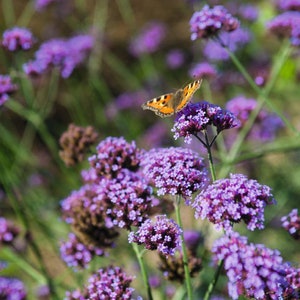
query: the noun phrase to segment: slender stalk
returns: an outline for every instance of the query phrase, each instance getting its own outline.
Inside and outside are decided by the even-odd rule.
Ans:
[[[183,261],[185,277],[185,280],[188,298],[186,299],[191,300],[193,299],[193,294],[191,281],[190,272],[188,266],[188,259],[187,250],[184,239],[183,232],[181,234],[181,240],[183,257]],[[183,228],[180,211],[180,203],[181,197],[177,195],[175,201],[175,210],[177,222],[180,227],[180,228],[184,229]]]
[[[144,263],[143,256],[143,252],[140,251],[138,246],[136,243],[132,243],[132,246],[138,260],[141,271],[142,276],[147,292],[148,300],[153,300],[153,298],[151,288],[149,283],[147,271],[146,267]]]
[[[212,181],[215,181],[216,180],[216,176],[214,167],[212,154],[211,151],[211,144],[213,143],[209,143],[207,132],[206,130],[204,134],[205,135],[206,147],[208,155],[209,167],[212,179]]]

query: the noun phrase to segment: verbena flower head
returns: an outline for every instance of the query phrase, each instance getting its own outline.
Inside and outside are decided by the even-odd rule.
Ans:
[[[277,3],[277,5],[280,10],[287,11],[300,11],[300,0],[278,0]]]
[[[286,272],[286,279],[288,283],[288,285],[286,285],[283,294],[283,299],[300,299],[300,268],[295,268],[289,265],[288,264],[285,270]]]
[[[259,299],[281,299],[283,292],[283,287],[287,285],[285,265],[279,251],[270,249],[261,244],[248,244],[247,238],[239,235],[240,234],[234,232],[229,236],[225,236],[215,241],[212,249],[213,259],[216,264],[220,260],[224,260],[224,267],[229,281],[228,286],[228,293],[232,299],[237,299],[241,295],[251,298]]]
[[[176,69],[182,66],[185,60],[185,56],[183,51],[179,49],[174,49],[170,51],[169,51],[166,57],[166,62],[169,68],[172,69]]]
[[[272,32],[278,36],[281,37],[286,37],[290,38],[291,44],[294,46],[299,46],[300,44],[300,12],[296,11],[287,11],[277,16],[267,23],[267,28]]]
[[[245,222],[249,230],[260,229],[264,229],[264,209],[266,205],[274,204],[274,200],[269,187],[265,185],[261,185],[255,180],[248,179],[245,175],[239,174],[230,174],[230,178],[216,180],[216,181],[200,192],[200,194],[196,196],[194,203],[192,205],[195,209],[195,218],[207,219],[211,222],[216,225],[217,229],[223,228],[226,231],[231,231],[234,223]]]
[[[1,299],[14,300],[14,299],[19,300],[25,300],[27,296],[27,293],[24,285],[23,282],[18,279],[14,278],[9,278],[0,276],[0,293]]]
[[[229,32],[233,31],[239,27],[239,21],[230,14],[223,6],[219,5],[215,6],[211,8],[206,4],[201,10],[194,13],[190,21],[191,33],[191,39],[195,40],[199,38],[208,38],[213,37],[220,33],[220,31],[225,31]]]
[[[161,43],[164,38],[166,33],[166,29],[164,24],[159,22],[152,22],[148,24],[141,30],[141,31],[139,35],[134,38],[131,42],[129,46],[129,50],[131,54],[137,57],[145,53],[152,53],[157,51]]]
[[[15,239],[18,235],[20,231],[18,227],[14,225],[11,221],[8,220],[3,217],[0,217],[0,245],[11,245]]]
[[[134,277],[126,274],[120,267],[115,267],[111,266],[103,269],[100,269],[93,275],[88,279],[88,284],[86,285],[87,295],[86,299],[92,300],[107,299],[117,300],[118,299],[132,299],[134,289],[130,285]]]
[[[298,213],[298,209],[293,209],[288,215],[281,218],[282,226],[283,228],[287,230],[294,239],[300,239],[300,217]]]
[[[238,13],[240,17],[246,20],[253,22],[257,20],[259,13],[258,7],[254,5],[250,4],[243,4],[245,5],[241,5],[238,10]]]
[[[4,104],[9,98],[9,96],[17,90],[17,86],[16,85],[12,83],[11,77],[8,75],[0,75],[0,106]]]
[[[277,115],[269,113],[267,110],[262,109],[259,113],[251,130],[249,134],[249,138],[253,140],[266,141],[270,141],[275,138],[276,134],[284,125],[281,119]],[[248,120],[250,115],[252,111],[256,109],[257,105],[257,100],[249,98],[242,96],[238,96],[227,102],[226,107],[229,110],[238,118],[240,122],[240,126],[237,128],[242,128]]]
[[[230,58],[228,52],[224,49],[224,45],[229,48],[230,52],[235,52],[243,46],[247,44],[251,39],[251,35],[249,31],[243,28],[239,28],[232,32],[221,32],[219,36],[219,40],[218,41],[214,40],[209,40],[206,44],[203,51],[204,55],[209,59],[215,61],[223,60],[227,60]],[[219,41],[221,40],[221,45]]]
[[[91,50],[93,46],[93,37],[86,35],[80,35],[69,39],[70,40],[58,39],[53,39],[46,42],[41,45],[39,49],[35,54],[35,60],[29,62],[23,66],[24,72],[29,75],[38,75],[42,74],[46,72],[50,69],[54,67],[58,68],[62,77],[64,78],[68,78],[76,67],[84,60],[87,55]]]
[[[140,245],[143,244],[146,249],[151,250],[157,250],[162,254],[166,256],[170,255],[174,255],[176,250],[180,245],[180,236],[182,232],[181,228],[178,226],[174,220],[170,219],[165,215],[158,215],[153,222],[151,219],[146,220],[138,229],[136,233],[132,232],[129,235],[129,241],[130,243],[134,242]]]
[[[35,40],[30,30],[29,30],[25,28],[17,27],[13,27],[13,28],[5,30],[2,37],[2,46],[6,49],[10,51],[24,50],[28,50],[32,48],[33,45]]]
[[[74,233],[70,233],[67,241],[61,242],[60,249],[60,253],[63,260],[68,266],[73,268],[76,270],[83,268],[86,268],[94,256],[103,256],[104,254],[103,249],[90,245],[88,246],[80,242]]]
[[[123,137],[117,138],[113,137],[109,137],[104,140],[100,142],[96,149],[97,153],[89,158],[90,165],[95,169],[98,176],[115,177],[119,171],[125,168],[132,171],[136,171],[138,169],[140,161],[140,152],[136,146],[135,142],[128,143]]]
[[[189,73],[190,77],[197,78],[214,78],[217,76],[217,72],[214,66],[206,62],[202,63],[199,63],[193,66],[189,71]]]
[[[184,240],[186,244],[187,249],[193,253],[196,253],[196,250],[203,240],[203,236],[202,235],[199,231],[193,230],[185,230],[184,233]]]
[[[163,148],[153,149],[143,155],[143,158],[141,162],[142,170],[143,174],[154,184],[157,189],[157,193],[159,196],[168,194],[175,195],[181,195],[186,199],[190,198],[193,193],[203,188],[208,180],[207,174],[207,170],[205,167],[203,158],[196,153],[189,149],[181,148],[171,147],[169,148]]]
[[[188,104],[184,109],[177,114],[176,120],[172,130],[175,133],[173,138],[177,139],[180,137],[184,137],[185,143],[190,143],[192,138],[190,137],[193,135],[197,135],[205,130],[207,130],[208,126],[212,126],[216,127],[217,133],[221,132],[223,130],[232,128],[238,126],[239,123],[235,116],[230,112],[225,110],[218,106],[202,101],[204,102],[192,103]]]

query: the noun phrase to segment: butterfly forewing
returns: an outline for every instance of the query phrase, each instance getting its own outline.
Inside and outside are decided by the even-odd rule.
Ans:
[[[170,94],[165,94],[158,97],[150,100],[143,104],[142,107],[144,110],[147,109],[154,111],[157,115],[161,116],[165,116],[163,115],[166,114],[166,116],[172,114],[173,109],[171,103],[174,94],[172,93],[168,93]]]

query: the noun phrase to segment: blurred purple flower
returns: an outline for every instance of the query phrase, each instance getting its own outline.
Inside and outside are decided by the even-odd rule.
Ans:
[[[196,253],[196,251],[198,247],[203,240],[203,236],[202,235],[199,231],[193,230],[185,230],[183,234],[184,234],[184,240],[186,244],[187,249],[191,251],[192,253]]]
[[[144,147],[148,149],[151,148],[161,147],[168,138],[169,136],[169,129],[166,125],[166,122],[159,121],[157,122],[156,122],[145,131],[140,140],[140,144],[144,146]]]
[[[10,221],[3,217],[0,217],[0,245],[11,245],[14,241],[15,239],[18,235],[20,231],[18,227],[16,226]]]
[[[17,90],[17,86],[16,85],[12,83],[11,77],[8,75],[0,75],[0,106],[4,104],[9,98],[9,96]]]
[[[57,0],[35,0],[35,8],[37,11],[41,11],[43,10],[52,3],[55,2],[57,2]]]
[[[189,73],[190,77],[195,78],[214,78],[217,76],[217,72],[214,66],[206,62],[202,63],[199,63],[193,66],[189,71]]]
[[[223,6],[219,5],[215,6],[211,8],[206,4],[201,11],[196,11],[193,15],[190,21],[191,33],[191,39],[194,40],[204,38],[209,38],[214,37],[222,31],[230,32],[236,30],[239,26],[239,21],[230,14]]]
[[[264,208],[267,205],[276,203],[271,193],[271,189],[267,186],[259,184],[256,180],[250,180],[245,175],[239,174],[231,174],[229,178],[217,180],[197,195],[192,205],[195,210],[195,218],[207,219],[215,225],[218,230],[222,228],[226,231],[232,231],[233,224],[243,221],[246,223],[249,230],[260,229],[264,229]]]
[[[261,110],[257,117],[253,126],[249,134],[249,138],[253,140],[266,141],[272,141],[275,137],[276,134],[284,125],[282,121],[277,115],[269,113],[265,110]],[[242,128],[248,120],[250,115],[252,111],[256,109],[257,105],[257,101],[255,99],[247,98],[243,96],[238,96],[227,102],[226,108],[232,112],[239,120],[241,125],[236,128]]]
[[[247,30],[242,28],[238,28],[238,29],[232,32],[224,32],[220,33],[218,40],[209,40],[206,44],[203,51],[204,55],[209,59],[214,60],[229,60],[229,55],[224,48],[224,46],[228,47],[231,52],[235,52],[242,46],[248,43],[251,39],[251,33]],[[221,45],[220,43],[221,40]]]
[[[0,297],[1,299],[14,300],[25,300],[27,295],[27,293],[24,285],[23,282],[18,279],[14,278],[2,277],[0,277]]]
[[[167,54],[166,58],[166,62],[169,68],[172,69],[176,69],[182,66],[185,60],[185,56],[183,51],[179,49],[174,49],[170,51]]]
[[[115,177],[118,173],[120,171],[125,168],[131,171],[135,171],[139,168],[140,158],[140,150],[136,146],[135,142],[128,143],[123,137],[118,138],[116,137],[108,137],[99,143],[96,149],[97,153],[93,155],[89,158],[89,162],[91,167],[95,169],[97,175],[100,177],[104,176],[109,177]]]
[[[277,3],[277,5],[280,10],[287,11],[300,11],[300,0],[278,0]]]
[[[221,260],[223,260],[225,270],[229,281],[228,286],[228,293],[233,300],[238,299],[240,295],[260,300],[267,299],[272,299],[276,300],[280,299],[283,294],[283,287],[287,285],[285,265],[279,251],[270,249],[261,244],[248,244],[247,238],[239,235],[240,234],[234,232],[229,236],[225,236],[215,241],[212,249],[213,255],[214,253],[213,259],[216,264]]]
[[[61,242],[60,249],[60,253],[63,260],[68,266],[73,268],[76,270],[81,269],[87,267],[94,256],[103,256],[104,252],[103,249],[96,247],[91,245],[87,246],[79,241],[75,234],[70,233],[67,241]]]
[[[240,17],[246,20],[253,22],[257,20],[259,13],[259,11],[257,7],[251,4],[244,4],[246,5],[241,5],[238,10],[238,15],[239,13]],[[283,0],[285,1],[287,0]]]
[[[177,139],[180,137],[184,137],[184,142],[190,144],[191,140],[192,140],[191,135],[198,136],[198,133],[201,133],[205,130],[207,130],[208,126],[212,126],[216,127],[218,133],[224,130],[232,128],[238,126],[238,121],[234,115],[218,106],[202,101],[204,102],[193,103],[188,104],[184,109],[177,114],[176,120],[172,129],[174,133],[174,138]]]
[[[292,237],[297,240],[300,239],[300,217],[298,214],[298,209],[293,209],[287,216],[283,216],[281,219],[282,225],[283,228],[287,230]]]
[[[300,12],[296,11],[287,11],[277,16],[267,23],[267,28],[272,32],[281,38],[286,37],[290,38],[291,44],[294,46],[299,46],[300,44]]]
[[[28,50],[31,49],[35,40],[30,30],[29,30],[25,28],[17,27],[13,27],[13,28],[5,30],[2,37],[2,46],[6,49],[10,51],[24,50]]]
[[[157,51],[160,45],[166,34],[166,29],[164,24],[159,22],[152,22],[148,24],[147,24],[135,38],[130,42],[129,49],[130,53],[135,56],[138,57],[145,53],[153,53]]]
[[[204,163],[203,158],[196,153],[189,149],[171,147],[169,148],[163,148],[153,149],[145,153],[141,161],[142,172],[146,178],[156,186],[158,195],[164,195],[168,194],[175,195],[182,195],[185,199],[189,199],[193,193],[204,187],[208,180],[207,173]]]
[[[176,250],[180,247],[180,236],[182,231],[173,219],[168,219],[166,215],[159,215],[155,217],[155,221],[148,219],[138,228],[137,232],[130,232],[128,239],[130,243],[134,242],[140,245],[143,244],[147,250],[158,250],[162,254],[166,256],[170,255],[174,255]]]
[[[50,69],[54,67],[58,68],[62,77],[64,78],[68,78],[76,67],[83,61],[92,49],[94,42],[93,37],[88,35],[79,35],[74,37],[67,40],[61,39],[53,39],[46,42],[41,45],[39,49],[35,54],[35,60],[31,61],[23,65],[24,72],[28,75],[39,75],[44,73]]]

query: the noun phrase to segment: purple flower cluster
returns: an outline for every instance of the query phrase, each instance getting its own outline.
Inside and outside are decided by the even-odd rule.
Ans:
[[[258,115],[252,128],[249,134],[249,138],[253,140],[266,141],[270,141],[274,139],[277,132],[283,127],[283,123],[281,119],[276,115],[272,114],[265,110],[261,110]],[[232,112],[239,120],[240,124],[239,128],[244,126],[248,119],[252,111],[256,109],[257,105],[257,101],[255,99],[247,98],[243,96],[239,96],[234,98],[227,102],[226,108]]]
[[[257,20],[259,14],[259,10],[258,9],[255,5],[249,4],[243,4],[245,5],[241,5],[238,10],[238,15],[242,18],[249,21],[253,22]],[[283,0],[285,1],[287,0]]]
[[[171,219],[168,219],[166,215],[159,215],[155,217],[155,222],[150,219],[146,220],[138,229],[137,232],[131,232],[128,239],[130,243],[134,242],[140,245],[143,244],[147,250],[158,250],[162,254],[166,256],[170,255],[174,255],[176,250],[180,247],[180,236],[182,232],[181,228],[177,225],[175,221]]]
[[[179,49],[173,49],[167,54],[166,58],[166,62],[169,68],[172,69],[176,69],[182,66],[185,60],[185,56],[183,51]]]
[[[105,176],[109,178],[114,177],[118,174],[119,171],[125,168],[131,171],[135,171],[138,169],[140,161],[140,152],[137,148],[135,142],[128,143],[124,138],[107,137],[104,141],[100,142],[96,149],[97,153],[89,158],[89,161],[92,168],[94,168],[98,176]]]
[[[300,239],[300,217],[298,214],[298,209],[293,209],[288,215],[281,218],[282,226],[283,228],[287,230],[294,239]]]
[[[211,8],[206,4],[201,10],[194,13],[190,21],[191,33],[191,39],[195,40],[199,38],[208,38],[213,37],[220,33],[220,31],[224,31],[229,32],[236,30],[239,26],[239,21],[230,14],[223,6],[219,5],[215,6]]]
[[[216,61],[221,60],[229,60],[229,55],[224,46],[225,46],[232,52],[236,51],[251,40],[251,36],[248,30],[242,28],[238,28],[238,29],[232,32],[222,32],[220,33],[218,41],[214,40],[209,40],[206,44],[203,51],[204,55],[209,59]],[[221,40],[221,45],[220,43]]]
[[[223,130],[232,128],[238,126],[239,123],[235,116],[230,112],[225,110],[218,106],[203,101],[198,103],[190,103],[181,111],[177,115],[176,121],[172,129],[174,133],[174,138],[177,139],[180,137],[184,137],[185,143],[190,143],[192,135],[196,136],[203,131],[207,130],[208,126],[215,126],[218,134]]]
[[[277,3],[278,8],[284,11],[300,11],[300,0],[278,0]]]
[[[9,75],[0,75],[0,106],[4,104],[8,99],[10,94],[14,93],[17,89],[17,87],[16,85],[12,83],[11,78]]]
[[[39,49],[35,54],[35,60],[29,62],[23,66],[24,72],[29,75],[39,75],[43,74],[53,67],[59,68],[62,78],[68,78],[76,67],[83,62],[86,57],[92,49],[94,44],[94,38],[89,35],[79,35],[74,37],[67,40],[63,39],[53,39],[46,42],[41,45]]]
[[[129,50],[131,54],[137,57],[138,57],[146,53],[153,53],[157,51],[161,43],[164,38],[166,33],[166,29],[164,24],[157,22],[152,22],[145,26],[141,31],[139,35],[134,38],[131,42],[129,46]]]
[[[116,300],[120,299],[124,300],[129,299],[127,300],[133,299],[132,297],[134,290],[130,285],[134,277],[128,275],[119,267],[115,267],[111,266],[99,270],[89,278],[83,293],[78,290],[71,292],[66,292],[66,299],[69,300],[92,300],[107,299]]]
[[[283,287],[287,286],[286,274],[285,270],[286,266],[284,263],[279,251],[270,249],[261,244],[248,244],[246,237],[241,236],[237,233],[233,232],[230,236],[225,236],[215,241],[212,250],[214,256],[213,258],[216,264],[219,260],[223,260],[226,273],[229,280],[228,287],[228,293],[232,299],[238,299],[240,295],[260,300],[265,299],[280,299],[283,294]]]
[[[2,217],[0,217],[0,245],[8,245],[12,244],[16,237],[18,236],[19,232],[19,228],[15,226],[12,222]]]
[[[172,147],[168,148],[163,148],[153,149],[145,153],[141,162],[142,170],[143,174],[154,184],[157,189],[157,195],[164,195],[169,194],[174,195],[181,195],[186,199],[190,198],[193,193],[203,188],[207,181],[207,170],[204,165],[203,158],[196,153],[189,149]]]
[[[27,293],[24,285],[23,282],[15,278],[0,277],[0,297],[1,299],[14,300],[14,299],[19,300],[24,300],[26,299]]]
[[[216,225],[217,229],[223,228],[226,231],[231,231],[234,223],[238,223],[242,221],[246,222],[248,230],[260,229],[264,229],[264,209],[266,205],[273,204],[275,202],[273,198],[269,187],[264,185],[259,184],[256,180],[250,180],[245,175],[239,174],[231,174],[229,178],[217,180],[197,195],[193,204],[192,205],[195,210],[195,218],[207,219],[211,222]]]
[[[52,3],[58,1],[56,0],[35,0],[35,7],[37,11],[41,11],[43,10]]]
[[[300,44],[300,12],[298,11],[287,11],[277,16],[267,23],[267,28],[272,32],[278,36],[281,37],[286,37],[290,38],[291,44],[294,46],[299,46]]]
[[[215,68],[210,64],[206,62],[202,63],[199,63],[195,65],[190,69],[189,73],[190,77],[195,78],[215,78],[217,74],[217,72]]]
[[[87,246],[79,241],[75,234],[70,233],[67,241],[61,243],[60,250],[61,256],[67,265],[76,269],[82,268],[86,268],[94,256],[104,256],[104,250],[91,245]]]
[[[5,30],[3,34],[2,41],[2,46],[6,49],[10,51],[25,50],[27,50],[31,49],[35,40],[32,34],[28,29],[24,28],[17,27],[13,27],[13,28]]]

